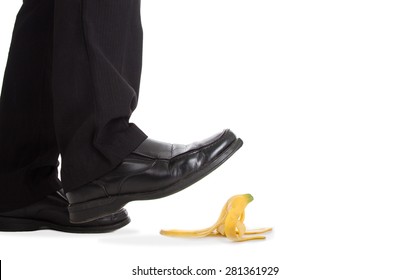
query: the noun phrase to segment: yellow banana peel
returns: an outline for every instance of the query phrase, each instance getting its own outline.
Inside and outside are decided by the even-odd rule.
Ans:
[[[230,198],[225,204],[215,224],[207,228],[199,230],[161,230],[159,234],[175,237],[194,237],[217,236],[224,236],[234,241],[245,241],[259,239],[265,239],[265,236],[258,235],[254,236],[246,236],[248,235],[261,234],[272,230],[272,228],[266,228],[250,230],[247,230],[244,224],[246,206],[253,200],[253,196],[250,194],[243,194],[241,195],[236,195]]]

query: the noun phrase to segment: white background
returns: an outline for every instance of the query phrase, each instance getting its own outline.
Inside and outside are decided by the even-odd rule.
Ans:
[[[207,0],[146,0],[141,2],[144,33],[144,59],[139,105],[131,119],[151,137],[163,141],[185,143],[204,138],[226,127],[230,128],[244,140],[244,147],[218,170],[185,191],[161,200],[131,203],[126,206],[133,221],[130,225],[113,233],[97,235],[78,235],[48,231],[25,233],[0,233],[0,255],[3,279],[146,279],[130,275],[137,266],[213,268],[222,269],[227,266],[280,266],[278,276],[259,276],[252,279],[408,279],[409,245],[408,207],[409,133],[409,5],[407,1],[381,1],[345,0],[341,1]],[[161,228],[203,228],[213,223],[225,201],[233,194],[252,193],[255,199],[247,208],[246,224],[249,228],[270,226],[274,229],[264,242],[235,243],[215,238],[196,240],[173,239],[158,235]],[[0,1],[0,70],[4,70],[15,16],[22,1]],[[188,279],[232,279],[221,275]],[[161,279],[183,279],[183,277],[164,277]],[[237,279],[251,279],[243,276]]]

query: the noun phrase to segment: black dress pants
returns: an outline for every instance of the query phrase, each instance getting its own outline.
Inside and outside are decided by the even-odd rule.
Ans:
[[[25,0],[16,18],[0,99],[0,212],[19,208],[35,202],[63,187],[65,191],[70,191],[105,174],[121,163],[123,159],[143,142],[147,136],[134,124],[128,122],[137,105],[142,62],[142,42],[143,36],[140,14],[140,0]],[[61,183],[57,175],[58,157],[61,153]]]

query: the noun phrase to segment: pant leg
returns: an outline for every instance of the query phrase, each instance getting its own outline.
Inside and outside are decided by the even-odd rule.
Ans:
[[[57,139],[62,158],[61,178],[64,191],[70,191],[112,170],[147,137],[135,124],[129,123],[129,119],[137,104],[142,62],[142,28],[140,14],[140,0],[55,0],[54,27],[53,80],[54,119]]]
[[[57,176],[58,156],[58,150],[53,121],[53,108],[51,88],[51,67],[54,0],[25,0],[16,18],[7,64],[4,76],[0,102],[0,211],[6,211],[25,206],[40,199],[60,188],[60,183]]]

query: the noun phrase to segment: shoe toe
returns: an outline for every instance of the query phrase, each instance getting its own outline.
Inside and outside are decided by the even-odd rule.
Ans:
[[[180,153],[176,156],[171,159],[170,168],[172,170],[173,175],[178,175],[175,177],[185,176],[190,173],[195,172],[201,169],[219,157],[237,138],[233,132],[228,129],[226,129],[221,132],[210,137],[202,141],[193,143],[187,146],[184,153]]]

